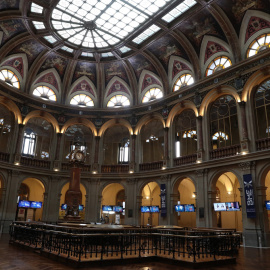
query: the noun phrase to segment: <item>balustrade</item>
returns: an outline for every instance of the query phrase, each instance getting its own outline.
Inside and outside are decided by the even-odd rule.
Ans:
[[[265,150],[270,148],[270,138],[264,138],[262,139],[256,140],[256,147],[257,151]]]
[[[9,162],[9,160],[10,154],[8,153],[4,153],[0,152],[0,161]]]
[[[81,168],[82,172],[91,172],[91,165],[87,164],[83,164],[82,166],[81,164]],[[66,171],[67,171],[71,168],[71,164],[69,163],[62,163],[61,168],[61,170]]]
[[[197,155],[195,154],[191,155],[189,155],[177,158],[174,158],[174,166],[178,166],[187,164],[196,163],[197,157]]]
[[[46,160],[32,159],[34,158],[21,157],[20,164],[26,166],[37,167],[46,169],[50,169],[50,166],[51,162]]]
[[[120,164],[118,165],[102,165],[101,168],[101,172],[104,173],[127,173],[129,170],[129,165],[125,164]]]
[[[139,164],[139,170],[142,171],[146,171],[157,170],[162,169],[163,163],[163,161],[157,161],[159,162],[145,163]]]
[[[210,158],[213,159],[222,158],[236,155],[240,153],[241,151],[241,146],[239,145],[232,145],[234,146],[225,147],[217,149],[210,151]]]

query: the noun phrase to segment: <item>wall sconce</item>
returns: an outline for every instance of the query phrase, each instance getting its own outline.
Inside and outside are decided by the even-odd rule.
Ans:
[[[233,193],[230,191],[228,191],[227,194],[230,195]]]
[[[248,153],[244,151],[240,153],[242,154],[240,155],[246,155]]]
[[[97,174],[97,171],[92,171],[93,174]]]
[[[149,200],[151,198],[147,196],[146,199]]]
[[[168,167],[163,166],[162,169],[163,170],[164,170]]]
[[[131,174],[135,172],[132,170],[129,171],[130,175]]]
[[[54,171],[59,171],[59,169],[58,168],[54,168]]]
[[[192,194],[192,198],[196,198],[196,194]]]
[[[18,162],[13,163],[18,166],[19,165],[21,164]]]

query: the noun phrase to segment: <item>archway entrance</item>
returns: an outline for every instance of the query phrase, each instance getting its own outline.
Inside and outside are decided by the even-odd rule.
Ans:
[[[37,221],[42,220],[43,207],[45,188],[43,184],[40,180],[33,178],[27,178],[21,183],[18,194],[17,203],[16,220],[21,221]]]
[[[160,186],[155,182],[149,182],[149,183],[145,185],[142,191],[141,218],[141,226],[158,226],[159,224],[159,217],[160,213],[156,212],[159,207],[160,209]]]
[[[63,187],[61,191],[61,196],[59,210],[59,220],[63,220],[66,214],[67,209],[66,208],[65,201],[65,197],[66,193],[69,188],[69,182],[63,186]],[[83,221],[85,217],[86,205],[86,190],[84,186],[80,183],[80,189],[82,196],[82,202],[79,208],[79,215]]]
[[[125,191],[124,187],[120,184],[116,183],[113,183],[108,185],[104,188],[102,192],[101,209],[101,219],[102,223],[106,223],[107,224],[111,223],[116,224],[124,224],[125,222]]]
[[[196,204],[196,198],[195,187],[191,179],[189,178],[184,178],[186,179],[179,180],[175,185],[175,192],[177,192],[178,196],[177,204],[173,206],[174,208],[174,214],[177,215],[177,223],[176,225],[183,227],[196,227],[196,214],[195,210]]]
[[[239,182],[236,176],[231,172],[226,172],[220,176],[217,180],[215,189],[216,195],[216,203],[214,206],[214,215],[216,215],[216,226],[214,223],[213,226],[225,229],[235,229],[241,232],[243,227],[242,220],[242,212],[238,206],[241,207],[241,199],[239,190],[240,186]]]

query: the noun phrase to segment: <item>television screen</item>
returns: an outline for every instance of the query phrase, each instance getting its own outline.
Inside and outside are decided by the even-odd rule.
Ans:
[[[159,213],[159,206],[150,206],[150,212],[153,213]]]
[[[226,211],[240,211],[240,209],[239,202],[227,202],[225,203],[226,207]]]
[[[141,206],[141,211],[142,213],[146,213],[150,212],[150,207],[148,206]]]
[[[266,210],[270,210],[270,201],[268,200],[269,201],[265,201]]]
[[[37,208],[42,208],[42,202],[32,201],[30,203],[30,208],[34,208],[39,209]]]
[[[178,212],[184,212],[185,210],[185,206],[180,204],[179,205],[175,205],[175,211]]]
[[[67,204],[62,204],[61,206],[61,210],[67,210]]]
[[[118,213],[122,213],[123,211],[123,207],[121,206],[115,206],[113,207],[113,211],[114,211]]]
[[[195,212],[195,209],[194,204],[188,204],[184,205],[185,207],[185,212]]]
[[[83,211],[84,207],[84,205],[79,205],[79,209],[77,210],[82,211]]]
[[[30,208],[30,202],[28,201],[19,201],[18,206],[18,207],[25,208]]]
[[[102,211],[113,211],[113,206],[107,205],[103,205],[102,207]]]
[[[214,203],[214,210],[217,211],[226,211],[226,207],[225,203]]]

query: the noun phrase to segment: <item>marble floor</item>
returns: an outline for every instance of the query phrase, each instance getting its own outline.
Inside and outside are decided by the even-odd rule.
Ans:
[[[41,256],[37,253],[8,244],[9,236],[5,234],[0,237],[0,270],[13,270],[17,269],[30,270],[63,270],[74,269],[74,268],[64,264],[52,261],[52,260]],[[235,264],[208,267],[199,269],[210,269],[217,270],[221,269],[238,270],[270,270],[270,249],[265,248],[261,249],[253,248],[245,248],[241,247]],[[81,268],[79,269],[106,270],[181,270],[191,269],[180,265],[171,265],[158,262],[144,262],[130,265],[115,265],[86,268]]]

